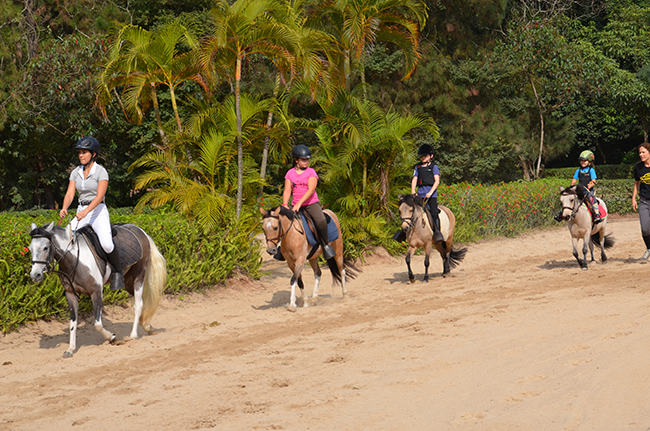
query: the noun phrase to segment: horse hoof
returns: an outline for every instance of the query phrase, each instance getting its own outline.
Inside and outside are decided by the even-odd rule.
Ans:
[[[145,331],[150,335],[154,332],[153,328],[151,324],[146,324],[142,326]]]
[[[297,311],[297,307],[294,305],[289,305],[287,308],[287,310],[291,312],[295,312]]]
[[[413,284],[415,283],[415,279],[414,278],[410,278],[412,279],[409,279],[410,283]]]
[[[112,344],[114,344],[116,340],[116,334],[111,334],[111,336],[109,342]]]
[[[426,279],[423,279],[423,283],[428,283],[429,282],[428,278],[424,278]]]
[[[73,353],[68,351],[65,351],[63,355],[63,358],[71,358],[73,357]]]
[[[588,270],[588,266],[584,266],[580,268],[584,271],[587,271]]]

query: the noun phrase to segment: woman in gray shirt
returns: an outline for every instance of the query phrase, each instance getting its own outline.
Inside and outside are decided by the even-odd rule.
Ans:
[[[104,200],[108,185],[108,174],[105,168],[94,162],[101,150],[100,144],[95,138],[88,136],[79,140],[76,146],[81,164],[71,172],[69,184],[60,213],[61,219],[68,214],[68,210],[74,199],[75,193],[79,192],[79,205],[75,217],[70,224],[72,229],[76,230],[86,225],[91,225],[98,237],[102,247],[107,254],[112,270],[110,283],[112,289],[120,289],[124,287],[124,281],[120,266],[118,250],[114,246],[109,214]]]

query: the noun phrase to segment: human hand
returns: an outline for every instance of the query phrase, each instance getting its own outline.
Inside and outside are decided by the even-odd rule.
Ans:
[[[299,204],[294,205],[292,209],[295,213],[298,213],[301,207],[302,206],[298,203]]]
[[[61,209],[59,214],[60,218],[61,219],[62,219],[66,216],[68,215],[67,209]]]
[[[83,209],[85,210],[79,211],[77,212],[75,216],[78,221],[80,221],[84,218],[86,217],[89,212],[88,209]]]
[[[632,208],[636,213],[638,206],[636,199],[633,199],[632,202]]]

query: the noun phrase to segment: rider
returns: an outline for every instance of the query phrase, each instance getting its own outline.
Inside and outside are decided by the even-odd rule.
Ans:
[[[580,168],[577,169],[573,177],[571,187],[577,183],[583,186],[585,190],[585,201],[590,208],[593,215],[593,220],[594,224],[600,223],[602,220],[600,214],[598,202],[594,195],[594,189],[597,177],[593,165],[595,157],[592,151],[586,150],[579,155]],[[554,217],[557,221],[561,220],[561,215],[562,211]]]
[[[81,165],[77,167],[71,172],[68,188],[64,198],[62,208],[59,215],[61,219],[68,215],[68,210],[74,199],[75,191],[79,192],[78,209],[74,218],[69,225],[75,230],[90,224],[98,237],[102,247],[108,256],[109,262],[113,269],[111,275],[110,285],[111,289],[120,289],[124,287],[124,280],[120,265],[118,250],[113,244],[112,232],[108,210],[104,202],[105,195],[107,190],[109,177],[106,169],[94,161],[102,150],[99,142],[94,137],[88,136],[79,140],[74,148],[77,150]]]
[[[301,209],[311,216],[320,235],[322,245],[323,255],[326,260],[334,258],[336,253],[329,243],[329,236],[327,224],[321,205],[316,192],[319,177],[314,169],[309,167],[310,159],[312,155],[310,149],[304,145],[297,145],[292,149],[293,166],[285,176],[285,182],[283,194],[283,206],[288,208],[290,198],[293,197],[291,205],[292,210],[297,213]]]
[[[440,175],[438,167],[433,160],[433,149],[431,145],[427,144],[422,144],[418,150],[418,157],[420,157],[421,163],[417,164],[414,169],[414,173],[411,185],[412,194],[416,194],[425,200],[425,207],[428,211],[434,234],[433,240],[436,245],[443,242],[444,238],[440,230],[439,210],[437,203],[437,190],[440,183]]]

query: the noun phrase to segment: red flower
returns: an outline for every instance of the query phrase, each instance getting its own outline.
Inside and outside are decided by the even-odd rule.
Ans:
[[[26,254],[22,251],[20,251],[20,254],[22,255]]]

